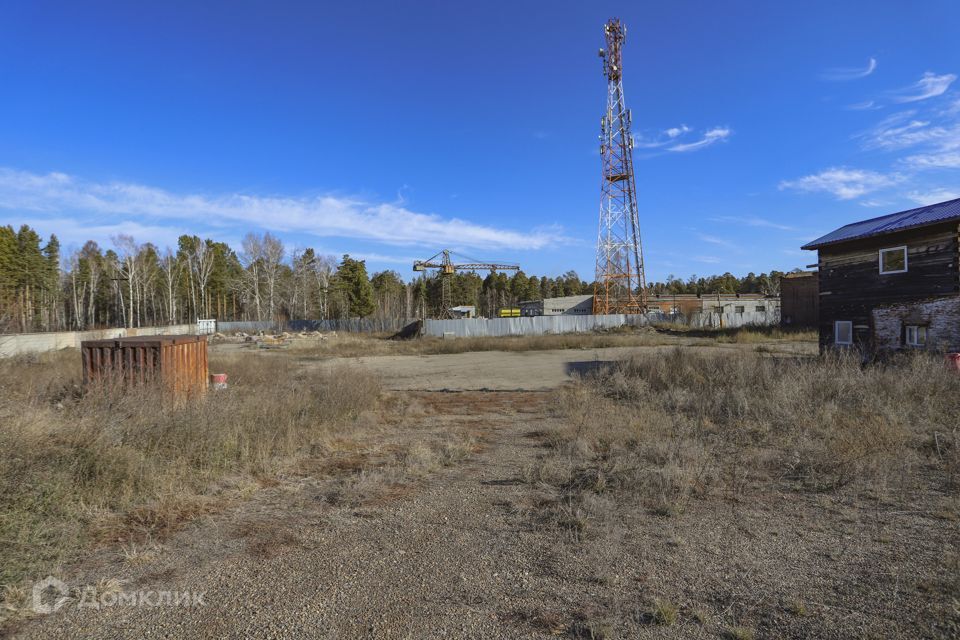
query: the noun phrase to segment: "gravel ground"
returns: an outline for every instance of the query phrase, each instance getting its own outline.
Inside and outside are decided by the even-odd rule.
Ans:
[[[483,443],[472,457],[404,486],[382,487],[355,504],[330,501],[332,478],[306,475],[283,478],[231,511],[201,519],[163,544],[152,556],[102,549],[68,572],[71,585],[104,584],[105,577],[119,580],[124,593],[148,589],[203,593],[203,607],[115,606],[93,611],[68,603],[59,612],[28,621],[15,630],[18,637],[151,638],[213,637],[236,638],[546,638],[561,635],[583,638],[828,638],[955,637],[946,608],[960,548],[955,495],[940,490],[917,497],[911,505],[871,503],[816,494],[757,492],[745,500],[706,499],[693,502],[682,516],[660,517],[628,505],[593,505],[599,514],[580,541],[571,540],[543,518],[548,489],[525,482],[526,472],[544,456],[544,439],[558,424],[550,391],[408,392],[424,410],[401,436],[426,440],[461,430]],[[651,614],[657,601],[675,607],[678,619],[670,625],[656,624]],[[404,366],[386,377],[399,382],[424,357],[408,356]],[[443,388],[448,380],[426,375],[419,382]],[[493,367],[503,366],[505,354],[468,354],[489,356]],[[512,381],[523,382],[517,367],[510,366]],[[584,361],[567,352],[567,362]]]
[[[204,606],[191,608],[117,606],[98,610],[76,608],[73,603],[20,629],[20,638],[75,637],[104,638],[139,637],[477,637],[536,637],[536,632],[516,626],[507,616],[521,599],[555,599],[560,592],[577,590],[542,578],[543,535],[526,527],[526,519],[512,505],[522,502],[524,488],[518,476],[540,446],[535,440],[523,437],[515,417],[543,405],[542,394],[499,394],[486,403],[487,415],[444,415],[444,423],[483,420],[487,448],[473,460],[435,476],[409,496],[356,507],[333,507],[323,499],[324,489],[307,483],[264,492],[235,513],[201,522],[169,542],[156,559],[141,568],[114,562],[104,553],[99,566],[87,568],[89,578],[105,572],[125,581],[124,590],[161,589],[204,593]],[[252,534],[240,539],[235,534],[239,524],[253,522]],[[447,410],[458,404],[457,398],[440,398]]]
[[[307,364],[325,366],[346,361],[375,371],[382,376],[388,388],[400,390],[487,390],[508,391],[553,389],[570,380],[571,374],[587,372],[596,367],[639,353],[665,353],[678,347],[674,345],[621,347],[513,352],[491,351],[436,355],[405,355],[373,356],[345,359],[306,360]],[[814,343],[780,341],[763,344],[762,348],[778,355],[816,355],[818,346]],[[731,350],[754,351],[761,345],[733,343],[704,346],[688,340],[679,344],[679,348],[689,348],[721,354]]]

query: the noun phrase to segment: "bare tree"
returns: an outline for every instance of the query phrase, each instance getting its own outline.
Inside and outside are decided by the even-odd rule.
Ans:
[[[252,303],[256,312],[256,318],[259,322],[262,318],[262,300],[260,288],[263,249],[261,237],[249,232],[242,241],[242,250],[239,257],[244,268],[245,289],[246,296]]]
[[[285,252],[284,246],[280,240],[266,231],[262,237],[261,244],[262,271],[267,289],[269,318],[272,322],[276,319],[277,284]]]
[[[71,289],[73,313],[73,324],[76,330],[83,329],[83,317],[85,305],[86,292],[89,282],[83,282],[78,292],[78,281],[80,277],[80,261],[81,251],[77,250],[70,255],[68,259],[69,279]]]
[[[168,247],[160,260],[161,282],[163,287],[167,319],[167,323],[171,325],[175,324],[177,319],[177,290],[182,272],[180,263],[171,249]]]
[[[200,296],[200,307],[197,311],[198,316],[202,315],[206,318],[210,313],[207,287],[214,265],[214,253],[208,242],[198,238],[189,255],[191,266]]]
[[[332,256],[321,256],[317,255],[310,266],[317,286],[318,306],[319,315],[322,320],[328,318],[328,310],[330,283],[331,278],[336,268],[336,259]]]
[[[119,276],[126,281],[129,299],[125,312],[128,327],[133,327],[137,314],[135,298],[135,292],[138,288],[137,284],[138,272],[137,267],[139,248],[132,236],[124,234],[110,237],[117,250],[118,254],[118,261],[116,267]],[[120,299],[122,308],[124,300],[121,293]]]

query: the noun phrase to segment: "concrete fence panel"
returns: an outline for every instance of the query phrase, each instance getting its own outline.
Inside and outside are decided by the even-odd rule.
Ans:
[[[58,332],[15,334],[0,334],[0,357],[9,357],[27,354],[54,351],[67,348],[79,348],[82,341],[99,340],[127,337],[161,335],[187,335],[196,333],[196,325],[192,324],[177,325],[156,327],[116,328],[76,332]]]

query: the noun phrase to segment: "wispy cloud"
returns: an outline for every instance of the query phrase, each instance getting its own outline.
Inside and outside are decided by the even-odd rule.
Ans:
[[[870,150],[896,151],[911,150],[910,154],[896,160],[896,164],[904,170],[917,171],[931,169],[960,168],[960,110],[954,111],[951,105],[946,108],[936,107],[921,110],[916,108],[892,114],[867,131],[857,135],[863,148]]]
[[[737,249],[736,245],[729,241],[716,236],[701,233],[697,235],[701,241],[730,249]]]
[[[752,227],[759,227],[790,231],[796,230],[796,228],[763,218],[752,216],[719,216],[710,219],[714,221]]]
[[[792,180],[784,180],[778,185],[781,190],[789,189],[805,192],[822,192],[829,193],[842,200],[849,200],[896,184],[905,178],[899,174],[883,174],[873,171],[840,167],[834,167],[819,173]]]
[[[866,149],[876,149],[893,150],[902,149],[926,143],[937,142],[958,133],[946,127],[932,124],[931,120],[916,116],[918,112],[914,109],[893,114],[883,119],[868,131],[856,135],[862,140],[862,146]]]
[[[906,197],[921,206],[927,205],[954,199],[960,198],[960,190],[955,190],[943,188],[938,188],[927,191],[912,191],[906,194]]]
[[[939,75],[928,71],[914,84],[895,92],[893,99],[897,102],[906,103],[921,101],[944,94],[958,77],[954,74],[945,74]]]
[[[725,140],[730,136],[732,132],[729,128],[723,127],[717,127],[708,130],[700,140],[694,142],[678,144],[668,147],[667,151],[678,152],[687,152],[701,149],[714,144]]]
[[[457,218],[413,211],[397,203],[373,202],[366,199],[333,195],[310,197],[231,193],[214,195],[174,193],[160,188],[125,182],[99,183],[60,173],[38,174],[0,167],[0,208],[58,216],[81,214],[101,224],[123,225],[134,219],[152,226],[197,226],[260,228],[280,232],[303,233],[319,237],[338,237],[372,241],[387,245],[447,245],[482,248],[537,249],[570,242],[558,227],[549,227],[520,231],[480,224]]]
[[[847,81],[864,78],[874,73],[877,68],[877,60],[870,56],[865,67],[840,67],[827,69],[820,73],[821,80],[834,81]]]
[[[888,201],[875,199],[860,200],[859,203],[861,206],[873,208],[880,207],[890,206],[892,204]]]
[[[728,127],[714,127],[706,131],[699,140],[688,142],[683,141],[694,129],[684,124],[655,133],[644,135],[634,134],[634,147],[641,149],[658,149],[675,152],[693,151],[726,139],[732,132]]]
[[[692,258],[694,261],[707,264],[719,264],[723,261],[719,258],[712,256],[703,255],[705,256],[696,256]]]
[[[869,100],[861,102],[852,104],[845,107],[847,110],[864,111],[875,110],[883,108],[882,105],[876,104],[874,100]]]
[[[945,152],[943,153],[927,153],[911,155],[902,159],[901,163],[906,167],[919,170],[926,169],[951,169],[960,168],[960,152]]]

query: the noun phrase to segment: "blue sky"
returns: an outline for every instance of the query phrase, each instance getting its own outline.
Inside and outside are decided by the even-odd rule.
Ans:
[[[110,247],[110,236],[127,232],[142,242],[173,246],[179,233],[206,235],[238,246],[245,232],[271,230],[290,246],[365,257],[371,270],[392,268],[409,278],[411,261],[449,247],[476,258],[518,261],[527,273],[554,275],[571,268],[592,279],[601,176],[596,138],[606,96],[598,50],[605,20],[618,15],[629,27],[624,56],[624,92],[634,117],[638,198],[648,277],[800,268],[816,259],[798,246],[845,223],[960,195],[960,50],[955,46],[960,2],[846,2],[313,2],[4,2],[0,30],[0,224],[30,224],[46,235],[55,231],[69,249],[91,237]]]

